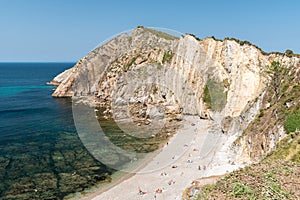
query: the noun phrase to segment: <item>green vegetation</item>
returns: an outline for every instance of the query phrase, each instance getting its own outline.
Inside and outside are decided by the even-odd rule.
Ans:
[[[214,36],[212,36],[208,38],[211,38],[216,41],[223,41],[223,40],[215,38]]]
[[[296,133],[291,133],[279,142],[276,147],[264,160],[270,161],[272,162],[276,160],[286,160],[291,161],[296,163],[300,163],[300,133],[298,132]]]
[[[292,50],[288,49],[287,49],[284,54],[289,57],[300,57],[300,54],[295,54]]]
[[[223,80],[224,87],[228,89],[230,88],[230,84],[228,78],[227,78]]]
[[[274,100],[278,101],[280,97],[283,93],[282,92],[282,87],[283,83],[282,81],[285,77],[287,73],[288,70],[287,67],[281,65],[279,62],[273,61],[269,67],[268,65],[268,70],[266,71],[270,73],[272,77],[271,81],[270,86],[272,89],[274,93],[276,99]]]
[[[258,117],[259,118],[263,117],[264,115],[264,111],[265,110],[261,109],[259,114]]]
[[[297,135],[297,139],[295,136],[292,143],[290,138],[281,143],[278,147],[280,150],[274,152],[268,156],[260,163],[230,173],[213,185],[200,186],[201,193],[193,199],[199,200],[210,199],[243,199],[247,200],[262,199],[270,200],[275,199],[299,199],[300,194],[297,186],[300,180],[300,159],[296,160],[293,158],[296,154],[299,158],[299,152],[291,151],[291,150],[296,148],[293,143],[299,139],[299,135]],[[281,152],[282,145],[286,145],[285,150]],[[290,158],[284,161],[281,157]],[[283,152],[289,152],[283,156],[282,156]]]
[[[254,191],[249,187],[242,183],[238,182],[234,182],[233,184],[232,182],[231,189],[231,196],[236,197],[247,197],[247,199],[254,199]]]
[[[202,97],[205,104],[206,104],[207,108],[211,109],[214,111],[220,111],[225,107],[227,99],[227,94],[228,93],[224,92],[224,86],[223,82],[221,82],[213,78],[209,78],[204,88],[203,97]]]
[[[223,39],[225,40],[218,39],[213,36],[207,38],[213,38],[216,41],[224,41],[229,40],[234,41],[241,45],[241,46],[246,45],[252,46],[256,48],[264,55],[278,54],[279,55],[285,55],[289,57],[300,57],[300,54],[296,54],[291,50],[287,49],[285,53],[279,52],[266,52],[264,51],[259,47],[246,40],[245,41],[237,39],[238,38],[227,37]],[[203,41],[202,40],[193,34],[189,33],[185,34],[188,35],[193,36],[196,40],[201,41]]]
[[[139,55],[132,57],[126,65],[125,63],[124,70],[126,73],[130,68],[132,65],[140,55]]]
[[[300,54],[294,54],[293,51],[289,50],[288,49],[285,53],[279,52],[266,52],[264,51],[259,47],[255,45],[248,41],[243,41],[235,38],[231,38],[227,37],[223,39],[225,40],[223,41],[228,40],[234,41],[243,46],[244,45],[249,45],[254,47],[261,51],[263,55],[268,55],[272,54],[285,55],[289,57],[293,57],[292,56],[296,57],[300,57]]]
[[[153,86],[152,88],[152,92],[153,94],[157,94],[158,92],[158,86]]]
[[[264,96],[263,102],[267,103],[269,104],[268,108],[262,109],[253,121],[249,124],[247,128],[243,133],[234,143],[238,144],[242,138],[246,135],[254,140],[259,136],[256,135],[261,135],[262,138],[264,134],[268,139],[270,131],[274,131],[274,127],[279,127],[285,125],[286,132],[289,127],[295,127],[290,129],[291,131],[295,131],[294,128],[297,127],[297,117],[292,113],[296,113],[300,108],[300,88],[299,86],[300,76],[296,75],[296,68],[292,67],[288,68],[282,65],[278,62],[272,62],[271,65],[266,68],[265,75],[270,77],[269,86]],[[259,149],[258,145],[264,145],[257,142],[250,144],[251,148]],[[262,157],[262,150],[261,153],[251,154],[257,158]],[[256,100],[252,101],[256,103]]]
[[[269,53],[264,52],[262,49],[248,41],[243,41],[235,38],[231,38],[228,37],[224,38],[224,41],[229,40],[234,41],[243,46],[243,45],[247,45],[252,46],[256,48],[262,52],[262,54],[266,55]]]
[[[148,28],[143,27],[144,30],[148,31],[153,34],[159,37],[163,38],[167,40],[173,40],[178,38],[174,36],[161,31],[156,30]]]
[[[186,35],[189,35],[195,38],[196,40],[201,41],[201,39],[196,36],[195,35],[190,33],[186,33]]]
[[[289,56],[294,54],[294,52],[292,50],[288,49],[285,51],[285,54]]]
[[[243,46],[244,45],[253,45],[253,46],[255,45],[250,42],[245,40],[246,41],[238,40],[240,39],[226,37],[224,40],[230,40],[234,41]],[[257,48],[261,50],[261,49],[256,46],[255,47]]]
[[[285,129],[287,133],[294,132],[297,130],[298,131],[300,131],[300,109],[298,110],[297,111],[290,114],[285,121],[284,126]]]
[[[268,148],[259,138],[264,137],[268,139],[273,131],[277,131],[273,128],[283,126],[288,134],[276,146],[274,150],[270,153],[259,163],[231,173],[213,185],[201,187],[201,193],[196,199],[300,199],[299,185],[300,179],[300,132],[296,132],[297,128],[300,129],[300,87],[299,85],[300,77],[296,67],[286,67],[277,62],[272,62],[265,74],[270,77],[270,84],[264,96],[263,102],[270,105],[266,108],[262,109],[244,132],[242,138],[247,135],[247,140],[253,141],[248,144],[253,151],[250,158],[262,158],[265,154],[262,152],[267,152]],[[237,139],[236,143],[240,143]]]
[[[163,56],[162,64],[163,63],[170,63],[172,59],[173,55],[174,54],[170,51],[166,51]]]

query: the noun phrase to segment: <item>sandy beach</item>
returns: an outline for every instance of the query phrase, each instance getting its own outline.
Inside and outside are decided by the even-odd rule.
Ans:
[[[85,197],[85,199],[104,200],[136,200],[143,199],[148,200],[159,199],[181,199],[183,191],[190,186],[193,181],[200,178],[205,177],[221,175],[239,168],[240,166],[235,164],[230,160],[232,156],[228,150],[229,146],[234,139],[223,134],[219,129],[219,125],[217,121],[205,120],[195,116],[184,116],[184,126],[178,131],[155,157],[144,167],[127,179],[121,182],[100,194],[96,192]]]

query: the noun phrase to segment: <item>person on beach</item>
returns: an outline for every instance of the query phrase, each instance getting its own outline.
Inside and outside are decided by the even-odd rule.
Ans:
[[[139,186],[138,188],[139,192],[138,193],[141,197],[146,194],[147,194],[147,192],[143,192]]]
[[[162,193],[162,188],[161,190],[160,188],[156,190],[155,193]]]
[[[167,173],[166,172],[162,172],[161,175],[162,176],[167,176]]]

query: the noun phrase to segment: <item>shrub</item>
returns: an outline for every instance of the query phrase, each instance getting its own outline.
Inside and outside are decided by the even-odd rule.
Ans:
[[[189,35],[195,38],[196,40],[201,41],[201,39],[196,36],[195,35],[190,33],[186,33],[186,35]]]
[[[292,50],[288,49],[285,51],[286,56],[287,55],[293,55],[294,54]]]
[[[171,51],[166,51],[163,56],[162,64],[163,63],[170,63],[172,59],[173,55]]]
[[[284,126],[285,129],[287,133],[294,132],[295,132],[297,128],[299,131],[300,127],[300,109],[295,112],[289,115],[285,121]]]
[[[129,69],[131,65],[132,67],[132,65],[136,60],[139,56],[139,55],[136,56],[131,58],[127,64],[125,64],[124,69],[124,70],[126,73]]]
[[[238,197],[244,197],[250,195],[250,197],[253,193],[253,192],[250,187],[247,186],[239,182],[236,182],[232,184],[232,190],[231,194],[232,196],[237,198]]]

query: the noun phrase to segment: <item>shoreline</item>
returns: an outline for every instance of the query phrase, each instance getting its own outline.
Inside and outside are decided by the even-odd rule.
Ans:
[[[92,199],[98,196],[114,187],[132,177],[138,172],[147,166],[149,162],[153,160],[154,156],[155,157],[162,152],[165,147],[167,143],[168,143],[173,139],[176,134],[176,132],[174,135],[169,138],[166,142],[163,142],[159,144],[159,148],[155,151],[150,153],[150,156],[145,157],[147,158],[142,159],[142,163],[138,164],[138,167],[134,167],[134,172],[130,172],[118,171],[114,172],[111,176],[112,180],[111,182],[104,183],[100,183],[90,188],[88,188],[82,192],[79,192],[71,194],[66,197],[68,199],[77,200],[81,199],[85,200]],[[177,126],[179,127],[183,126],[183,124],[178,122]]]
[[[136,173],[125,176],[121,178],[111,185],[106,188],[99,188],[89,194],[83,195],[81,199],[92,199],[96,200],[107,199],[117,200],[132,199],[181,199],[184,190],[191,186],[192,181],[206,177],[213,176],[218,176],[242,167],[241,165],[234,165],[229,162],[230,153],[228,147],[227,141],[232,139],[225,135],[213,133],[209,133],[210,127],[214,126],[210,120],[203,120],[198,117],[192,116],[185,116],[183,127],[170,139],[169,144],[165,145],[158,154],[152,157],[150,162],[145,163],[145,166]],[[143,195],[139,195],[139,190],[145,192]]]
[[[100,195],[105,192],[109,191],[112,188],[125,181],[135,175],[134,173],[133,173],[122,175],[121,176],[119,171],[112,175],[112,182],[111,180],[111,182],[101,186],[99,185],[89,189],[90,190],[87,190],[85,194],[79,194],[79,196],[77,197],[72,197],[69,199],[76,200],[87,200],[92,199]],[[113,180],[115,178],[117,179],[115,180]],[[121,177],[118,177],[119,175]],[[114,176],[118,176],[116,177]]]

